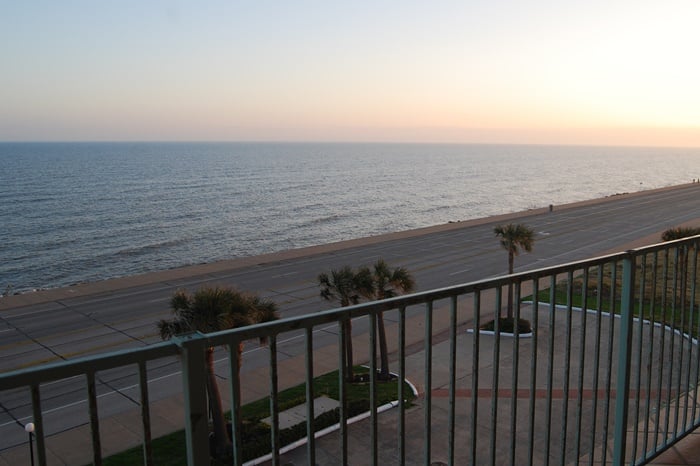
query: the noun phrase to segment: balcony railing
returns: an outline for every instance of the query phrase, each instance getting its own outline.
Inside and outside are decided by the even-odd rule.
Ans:
[[[85,418],[90,424],[94,464],[102,462],[98,375],[116,369],[134,380],[132,396],[140,403],[139,428],[143,433],[144,463],[150,464],[151,418],[149,408],[149,374],[160,360],[176,360],[182,369],[183,423],[186,433],[188,465],[210,464],[208,409],[205,386],[204,350],[209,346],[226,347],[226,388],[231,407],[249,401],[238,399],[248,380],[245,374],[239,379],[238,343],[263,336],[268,337],[265,390],[270,394],[272,465],[283,462],[277,398],[281,379],[292,380],[281,358],[303,359],[304,374],[295,382],[306,384],[306,400],[314,399],[313,378],[319,374],[320,358],[331,354],[339,371],[339,430],[318,440],[313,436],[314,403],[305,403],[307,444],[294,453],[296,461],[316,464],[320,450],[332,450],[342,464],[348,464],[350,455],[367,463],[429,464],[437,460],[450,464],[645,464],[700,425],[697,384],[700,379],[700,310],[698,306],[698,241],[696,237],[583,261],[375,302],[206,335],[197,334],[154,345],[0,374],[0,397],[6,409],[25,407],[36,427],[37,461],[47,464],[46,444],[54,433],[41,393],[47,385],[75,377],[85,380]],[[347,320],[351,318],[356,329],[365,324],[366,334],[355,336],[355,355],[369,364],[371,408],[368,418],[350,426],[343,366]],[[393,369],[401,380],[408,378],[418,387],[419,398],[409,406],[403,383],[398,385],[395,409],[379,414],[374,401],[377,386],[376,317],[381,311],[389,323]],[[514,293],[513,317],[531,321],[533,333],[506,335],[495,325],[495,334],[473,331],[506,310],[506,293],[511,285]],[[233,464],[243,464],[240,412],[232,413]],[[367,432],[366,442],[353,441],[352,428]],[[287,350],[287,340],[300,338],[304,344]]]

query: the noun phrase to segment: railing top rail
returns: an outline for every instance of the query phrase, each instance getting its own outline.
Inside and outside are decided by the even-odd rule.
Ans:
[[[650,245],[643,246],[632,250],[633,253],[637,255],[645,254],[661,250],[684,245],[692,246],[697,248],[700,241],[700,235],[695,236],[673,240],[657,243]]]

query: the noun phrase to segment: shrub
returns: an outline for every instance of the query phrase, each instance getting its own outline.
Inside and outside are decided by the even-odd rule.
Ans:
[[[676,240],[700,234],[700,228],[690,227],[677,227],[666,230],[662,234],[662,241],[669,241]]]

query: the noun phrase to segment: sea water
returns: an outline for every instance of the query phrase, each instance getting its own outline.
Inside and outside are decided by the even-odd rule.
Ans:
[[[0,143],[0,293],[29,291],[313,245],[409,229],[684,183],[700,178],[700,149],[511,145],[271,143]]]

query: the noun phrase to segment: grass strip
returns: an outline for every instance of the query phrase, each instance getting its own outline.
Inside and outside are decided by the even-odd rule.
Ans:
[[[269,396],[242,406],[241,411],[243,428],[244,462],[263,455],[270,452],[270,427],[260,421],[270,415]],[[152,440],[154,464],[172,466],[186,465],[186,446],[184,429]],[[369,410],[369,384],[346,384],[349,414],[353,416]],[[339,397],[338,370],[314,378],[314,396],[326,396],[337,400]],[[104,466],[124,466],[143,465],[143,446],[138,446],[105,458],[103,462]],[[306,403],[304,383],[281,391],[278,395],[279,409],[282,411]],[[377,383],[377,398],[379,406],[396,400],[398,392],[397,378],[390,381]],[[306,436],[306,424],[302,423],[280,431],[283,446]],[[316,431],[337,423],[339,418],[338,409],[317,415],[314,426]],[[415,397],[408,384],[404,382],[408,406]],[[358,366],[354,368],[357,374],[368,373],[367,367]],[[229,463],[212,462],[216,465]]]
[[[688,272],[689,265],[678,266],[673,261],[665,262],[659,260],[655,264],[650,260],[644,269],[637,263],[637,280],[644,278],[643,300],[640,300],[640,289],[634,289],[635,301],[633,312],[634,317],[646,319],[667,325],[695,338],[698,332],[698,303],[700,303],[700,287],[693,287]],[[584,289],[583,273],[574,277],[572,284],[571,303],[568,302],[568,280],[557,280],[554,296],[554,304],[564,306],[569,305],[574,308],[582,308],[586,297],[586,309],[597,310],[619,314],[621,310],[621,297],[622,273],[621,264],[617,264],[614,284],[612,280],[612,267],[607,263],[600,272],[596,267],[589,268],[589,277]],[[548,286],[540,290],[537,299],[539,303],[550,304],[552,292]],[[522,298],[522,301],[533,301],[533,295]]]

